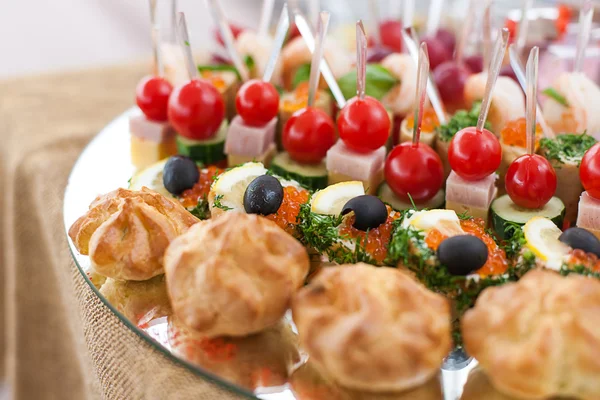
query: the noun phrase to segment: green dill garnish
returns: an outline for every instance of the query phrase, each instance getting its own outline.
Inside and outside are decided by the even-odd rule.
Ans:
[[[468,213],[468,212],[466,209],[465,211],[461,213],[457,213],[458,218],[461,220],[467,220],[472,218]]]
[[[223,196],[221,193],[220,195],[216,195],[213,204],[215,208],[218,208],[223,210],[226,211],[232,210],[232,208],[224,205],[221,202],[221,198],[222,200]]]
[[[208,201],[204,198],[199,198],[198,201],[197,205],[193,208],[189,210],[191,214],[195,216],[201,220],[209,219],[211,216],[209,205]]]
[[[464,110],[459,110],[447,123],[436,128],[439,137],[442,141],[449,142],[456,133],[464,128],[476,126],[478,119],[481,106],[481,102],[475,102],[470,111]],[[491,124],[486,120],[485,129],[491,130]]]
[[[131,182],[133,178],[133,176],[129,178],[127,182],[128,182],[128,186],[131,186]]]
[[[569,107],[569,104],[566,98],[553,88],[552,87],[548,87],[542,91],[543,94],[551,98],[557,102],[565,107]]]
[[[554,161],[556,167],[556,164],[562,164],[566,162],[574,162],[579,166],[582,158],[586,151],[596,143],[596,140],[585,132],[581,134],[561,134],[552,139],[548,138],[542,138],[540,141],[540,151],[543,156],[550,161]]]
[[[519,255],[523,246],[527,243],[526,242],[522,228],[522,226],[516,223],[507,221],[505,224],[505,237],[509,237],[504,242],[502,246],[509,260]]]
[[[564,263],[559,271],[559,273],[564,276],[567,276],[571,274],[576,274],[585,276],[593,278],[600,279],[600,273],[592,270],[588,268],[584,265],[579,264],[570,266]]]
[[[412,206],[412,209],[417,210],[418,210],[418,209],[410,193],[407,193],[409,199]]]

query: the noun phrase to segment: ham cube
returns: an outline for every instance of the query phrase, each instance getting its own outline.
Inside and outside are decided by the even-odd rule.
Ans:
[[[275,132],[277,121],[276,117],[264,126],[260,127],[255,127],[246,125],[242,118],[238,115],[233,118],[229,128],[225,144],[225,153],[228,155],[243,156],[251,160],[255,158],[257,159],[268,151],[270,146],[275,140]]]
[[[581,228],[587,229],[599,238],[600,238],[600,200],[596,199],[589,195],[587,190],[580,195],[579,207],[576,225]]]
[[[446,209],[454,210],[458,214],[466,212],[469,215],[476,218],[482,218],[487,223],[490,205],[497,195],[497,189],[495,185],[498,175],[492,174],[482,180],[476,181],[469,181],[462,178],[453,171],[449,175],[446,184]]]
[[[148,119],[143,115],[130,116],[129,123],[129,127],[131,134],[139,139],[160,143],[171,140],[174,140],[175,136],[175,131],[167,121],[163,122],[152,121]]]
[[[362,181],[367,193],[375,194],[379,186],[383,180],[383,174],[386,152],[385,145],[376,150],[366,153],[361,153],[353,151],[344,144],[342,140],[338,140],[334,146],[328,150],[326,158],[326,165],[329,175],[329,184],[333,184],[346,181]]]
[[[131,116],[129,121],[131,136],[130,150],[132,163],[136,168],[141,169],[172,155],[177,154],[177,148],[175,139],[176,134],[171,125],[166,122],[157,122],[149,120],[143,115]]]

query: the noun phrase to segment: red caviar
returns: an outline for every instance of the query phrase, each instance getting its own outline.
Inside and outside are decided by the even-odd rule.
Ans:
[[[570,266],[578,265],[582,265],[591,270],[596,272],[600,272],[600,261],[596,255],[592,253],[587,253],[580,249],[573,249],[571,255],[568,262]]]
[[[309,192],[303,189],[298,189],[292,186],[284,187],[284,196],[281,204],[278,210],[275,214],[271,214],[265,217],[266,218],[274,222],[289,233],[294,234],[296,222],[300,209],[301,205],[307,203],[309,196]]]
[[[492,236],[485,231],[485,222],[480,218],[461,220],[460,224],[465,233],[478,237],[486,244],[488,251],[488,258],[483,267],[476,271],[479,276],[497,275],[505,273],[508,267],[505,251],[499,247]],[[425,239],[427,246],[433,250],[437,250],[441,242],[447,237],[434,228],[428,232]]]
[[[200,170],[200,177],[197,183],[192,188],[182,192],[180,201],[184,207],[195,207],[200,199],[207,197],[215,177],[222,173],[223,170],[214,166],[211,166]]]
[[[282,100],[282,107],[285,111],[290,112],[294,112],[299,110],[307,106],[308,96],[308,82],[302,82],[293,90],[294,98],[289,98],[287,97]],[[315,93],[315,102],[319,97],[319,92]]]
[[[225,82],[221,76],[217,74],[212,71],[202,71],[201,74],[202,78],[206,79],[221,92],[225,89]]]
[[[501,138],[501,143],[507,145],[525,148],[527,144],[526,119],[523,117],[508,122],[502,130],[500,134]],[[540,125],[536,123],[536,141],[535,148],[539,148],[539,142],[543,135]]]
[[[421,128],[423,132],[433,132],[440,124],[435,111],[431,109],[424,110]],[[414,114],[411,114],[406,117],[407,123],[406,125],[407,129],[413,129],[414,125]]]
[[[367,236],[367,232],[359,230],[353,227],[355,216],[351,214],[343,220],[339,230],[340,235],[344,236],[348,236],[352,238],[361,238],[361,243],[364,247],[367,253],[376,261],[380,263],[384,261],[387,256],[388,246],[391,236],[393,228],[393,221],[400,217],[400,213],[395,213],[391,215],[391,208],[387,206],[388,213],[388,218],[383,224],[376,228],[369,230]],[[364,242],[366,236],[366,246]]]

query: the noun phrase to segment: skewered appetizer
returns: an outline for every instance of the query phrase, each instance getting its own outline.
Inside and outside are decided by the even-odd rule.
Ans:
[[[269,35],[262,35],[252,30],[246,29],[237,36],[235,46],[239,54],[246,59],[252,60],[251,64],[251,68],[249,68],[250,78],[254,79],[258,79],[262,78],[267,67],[274,44],[273,38]],[[283,64],[283,60],[278,60],[274,67],[272,81],[274,85],[279,86],[283,84],[282,78]]]
[[[440,125],[438,118],[433,109],[426,109],[423,114],[421,126],[420,142],[426,144],[434,149],[437,135],[437,131]],[[399,143],[412,141],[413,129],[415,122],[414,115],[411,114],[402,120],[400,130]]]
[[[600,144],[595,144],[586,152],[581,161],[579,173],[580,180],[585,190],[581,195],[578,207],[577,226],[588,230],[600,238],[600,148]]]
[[[225,115],[227,120],[230,121],[235,117],[237,111],[236,108],[236,95],[240,89],[241,85],[240,79],[234,67],[228,68],[224,68],[219,66],[205,65],[198,65],[200,76],[210,82],[216,88],[223,98],[225,106]]]

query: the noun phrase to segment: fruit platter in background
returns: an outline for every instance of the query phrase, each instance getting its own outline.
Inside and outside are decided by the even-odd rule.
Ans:
[[[154,0],[150,2],[154,58],[152,74],[142,79],[135,90],[137,108],[126,115],[129,132],[123,131],[117,143],[130,151],[123,161],[135,170],[129,180],[99,194],[78,216],[66,211],[65,220],[75,258],[98,293],[124,318],[186,364],[242,393],[262,398],[309,399],[361,399],[600,398],[600,313],[600,102],[600,88],[588,75],[586,51],[595,46],[592,3],[585,0],[577,11],[562,6],[542,13],[529,1],[498,24],[492,1],[473,2],[459,29],[443,27],[445,1],[433,1],[427,15],[417,15],[407,0],[401,20],[381,18],[374,1],[366,24],[358,20],[351,36],[330,33],[330,15],[316,2],[309,2],[308,15],[290,1],[274,19],[274,0],[264,0],[257,30],[230,25],[219,0],[206,0],[217,27],[212,62],[198,65],[193,55],[185,15],[171,8],[175,43],[164,42]],[[539,71],[550,47],[570,33],[566,26],[578,27],[572,66],[556,70],[546,84]],[[552,43],[530,43],[527,32],[548,15],[555,16]],[[65,199],[65,211],[83,178],[75,167]]]

